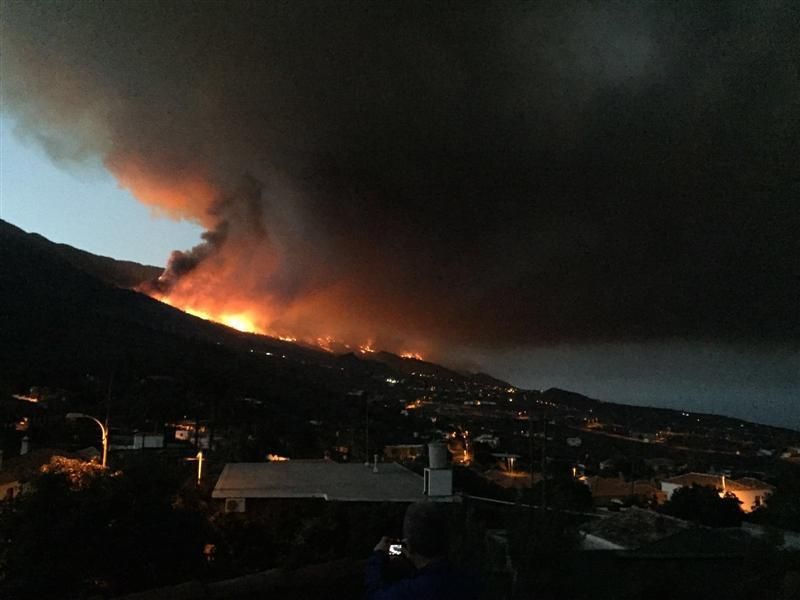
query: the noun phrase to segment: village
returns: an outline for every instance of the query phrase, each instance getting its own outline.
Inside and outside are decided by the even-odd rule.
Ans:
[[[321,504],[374,509],[426,500],[449,503],[483,516],[482,545],[505,557],[484,565],[501,589],[517,578],[506,520],[509,512],[564,516],[575,535],[575,551],[628,557],[627,566],[667,550],[683,569],[691,557],[708,550],[723,569],[747,559],[754,547],[780,532],[776,548],[789,552],[800,549],[800,533],[778,527],[768,518],[771,497],[780,497],[782,484],[792,490],[800,464],[800,433],[723,417],[605,403],[560,390],[525,391],[491,378],[460,375],[417,359],[390,359],[394,367],[368,356],[344,358],[345,363],[376,371],[328,402],[304,408],[302,422],[270,398],[248,395],[217,402],[176,402],[182,391],[178,378],[154,375],[108,391],[109,380],[89,379],[82,393],[41,386],[2,398],[4,444],[0,473],[0,495],[9,506],[25,497],[42,473],[67,472],[78,479],[99,469],[124,474],[129,465],[140,463],[167,465],[180,471],[181,487],[199,492],[209,518],[239,519],[240,526],[259,522],[279,506],[282,513],[316,514]],[[720,506],[675,502],[707,489]],[[207,564],[217,561],[218,544],[210,540],[201,547]],[[308,357],[281,356],[281,363],[296,360],[308,367]],[[251,568],[271,566],[267,558],[253,561]],[[353,380],[342,367],[342,380]],[[138,394],[134,411],[130,395]]]

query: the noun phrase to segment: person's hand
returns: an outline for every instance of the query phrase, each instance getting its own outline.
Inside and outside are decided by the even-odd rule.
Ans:
[[[387,536],[383,536],[376,546],[374,548],[374,552],[381,552],[387,554],[389,553],[389,547],[392,542],[391,538]]]

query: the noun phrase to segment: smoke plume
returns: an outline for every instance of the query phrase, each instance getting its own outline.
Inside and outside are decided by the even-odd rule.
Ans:
[[[535,342],[652,339],[798,339],[798,159],[800,128],[797,40],[798,4],[788,2],[681,5],[656,2],[623,3],[167,2],[7,2],[2,13],[2,103],[18,123],[19,134],[36,138],[58,162],[98,155],[120,183],[160,215],[197,222],[208,228],[201,246],[174,253],[162,278],[149,291],[182,306],[213,314],[245,314],[263,330],[292,336],[374,342],[396,350],[466,344],[497,346]]]

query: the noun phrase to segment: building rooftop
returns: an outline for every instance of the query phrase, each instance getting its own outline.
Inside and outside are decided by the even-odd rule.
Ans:
[[[718,528],[696,527],[679,531],[672,535],[656,541],[645,548],[644,552],[649,555],[694,556],[744,556],[753,543],[753,536],[740,528]]]
[[[648,545],[671,536],[692,526],[689,522],[648,510],[631,507],[623,512],[617,513],[607,518],[588,523],[582,530],[585,535],[607,543],[607,549],[633,549]],[[592,547],[599,548],[599,544]]]
[[[618,477],[606,477],[592,476],[586,480],[594,498],[618,498],[622,499],[630,496],[657,497],[663,494],[656,484],[649,480],[639,480],[631,482]]]
[[[723,483],[723,476],[717,475],[698,473],[687,473],[677,476],[662,480],[662,483],[668,483],[683,486],[690,486],[694,484],[702,486],[707,486],[728,491],[740,491],[762,489],[772,490],[773,486],[754,478],[747,477],[736,480],[729,478],[725,478]]]
[[[377,473],[360,463],[339,463],[327,460],[290,460],[279,462],[255,463],[228,463],[224,468],[212,493],[212,498],[319,498],[331,501],[406,502],[422,501],[426,498],[423,492],[423,478],[397,463],[379,463]]]

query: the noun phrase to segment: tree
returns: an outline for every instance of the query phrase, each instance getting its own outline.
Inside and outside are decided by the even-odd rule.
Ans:
[[[551,508],[579,511],[588,511],[592,509],[592,496],[589,487],[585,484],[567,475],[560,474],[548,480],[546,486],[547,506]],[[543,483],[539,480],[526,496],[526,502],[539,505],[542,496],[541,491]]]
[[[721,498],[716,488],[694,484],[690,487],[682,487],[674,491],[671,497],[662,508],[662,512],[675,517],[695,522],[712,527],[736,527],[741,524],[744,514],[740,507],[741,502],[733,495],[729,493]]]
[[[80,461],[57,458],[32,483],[34,488],[0,507],[0,597],[17,598],[68,598],[96,594],[103,588],[115,594],[191,579],[205,566],[202,550],[206,532],[206,521],[199,511],[178,501],[179,481],[157,464],[134,465],[124,473],[111,471]]]
[[[783,529],[787,529],[800,532],[800,471],[793,469],[783,474],[776,483],[776,490],[767,497],[765,504],[752,513],[752,520],[757,523]]]

